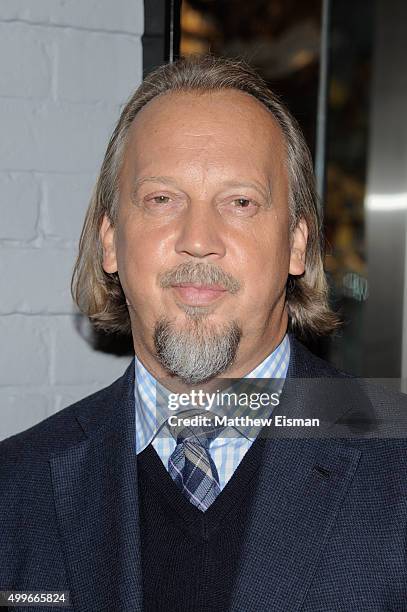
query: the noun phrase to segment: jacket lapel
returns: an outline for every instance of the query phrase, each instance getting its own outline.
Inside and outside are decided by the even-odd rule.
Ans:
[[[77,612],[111,612],[116,609],[122,612],[142,612],[142,588],[138,517],[137,486],[137,465],[134,440],[134,361],[121,379],[112,385],[107,393],[95,395],[96,403],[89,402],[77,418],[87,438],[62,453],[51,458],[50,463],[57,519],[63,545],[72,605]]]
[[[247,535],[241,554],[241,561],[232,601],[232,612],[244,612],[248,610],[282,612],[300,610],[341,503],[346,493],[357,466],[360,455],[359,450],[325,444],[321,441],[309,440],[283,440],[275,439],[267,441],[263,463],[258,483],[258,493],[253,504]]]
[[[324,548],[334,525],[337,514],[357,468],[361,452],[343,442],[326,437],[300,438],[284,437],[280,435],[266,440],[261,468],[258,477],[257,493],[253,500],[231,604],[232,612],[245,612],[249,610],[283,612],[300,610],[312,581]],[[304,398],[302,383],[296,385],[292,379],[328,376],[323,365],[291,337],[291,354],[289,370],[278,413],[300,417],[303,409],[312,415],[311,404],[312,398]],[[331,400],[324,413],[326,429],[330,427],[349,411],[349,404]],[[332,378],[332,370],[328,373]]]

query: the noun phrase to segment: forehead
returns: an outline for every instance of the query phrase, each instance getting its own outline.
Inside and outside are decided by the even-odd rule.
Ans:
[[[142,173],[162,161],[171,165],[182,164],[193,159],[206,165],[206,171],[221,166],[234,166],[240,171],[243,167],[249,171],[273,173],[281,169],[285,158],[285,142],[281,129],[269,110],[261,103],[250,95],[240,91],[230,89],[211,92],[173,92],[161,95],[150,101],[137,115],[129,131],[124,157],[125,167],[130,163],[133,168]]]

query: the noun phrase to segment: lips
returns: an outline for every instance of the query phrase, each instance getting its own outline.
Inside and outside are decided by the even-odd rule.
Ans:
[[[194,283],[177,284],[172,286],[174,290],[184,303],[195,305],[203,305],[211,303],[227,293],[227,290],[223,287],[219,285],[205,285]]]

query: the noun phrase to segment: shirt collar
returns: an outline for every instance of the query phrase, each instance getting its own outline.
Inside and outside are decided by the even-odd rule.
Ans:
[[[169,416],[168,408],[164,403],[156,402],[156,390],[159,384],[135,355],[135,407],[136,429],[136,453],[138,454],[148,446]],[[278,346],[255,368],[243,378],[285,379],[290,357],[290,343],[287,333]]]

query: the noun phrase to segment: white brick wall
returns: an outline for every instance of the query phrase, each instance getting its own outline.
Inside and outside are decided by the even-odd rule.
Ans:
[[[0,7],[0,339],[0,439],[21,431],[67,405],[109,384],[123,372],[129,360],[94,351],[80,336],[75,326],[75,310],[69,293],[70,279],[83,219],[97,172],[110,134],[122,105],[141,80],[142,68],[141,38],[143,26],[143,0],[2,0]]]

